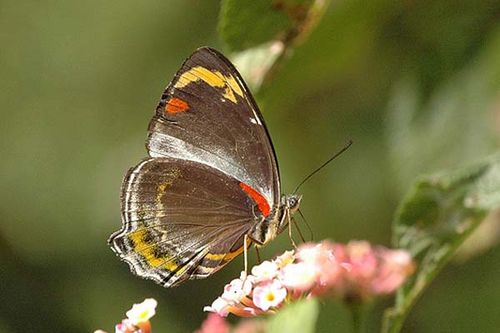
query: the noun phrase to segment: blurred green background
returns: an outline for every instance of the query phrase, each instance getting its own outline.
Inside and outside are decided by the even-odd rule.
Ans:
[[[2,119],[0,123],[0,215],[0,332],[91,332],[98,327],[110,331],[132,304],[152,296],[160,302],[153,323],[154,332],[189,332],[198,327],[205,316],[202,310],[242,268],[242,258],[208,280],[190,282],[178,288],[167,290],[132,275],[105,244],[109,234],[120,227],[119,190],[124,172],[145,156],[146,128],[161,93],[182,62],[195,48],[206,45],[225,50],[217,31],[219,1],[24,1],[2,0],[0,7],[0,100]],[[500,135],[500,2],[492,0],[356,1],[333,1],[316,30],[294,53],[267,88],[256,95],[275,145],[281,169],[283,192],[289,192],[300,180],[351,138],[355,146],[304,186],[302,209],[318,240],[328,238],[343,242],[358,238],[390,246],[390,225],[397,203],[418,174],[464,165],[498,150]],[[500,325],[500,250],[496,244],[499,232],[497,215],[486,238],[476,237],[476,244],[486,245],[479,255],[471,256],[475,246],[468,248],[467,260],[455,261],[445,269],[420,300],[407,321],[403,332],[495,332]],[[349,313],[335,301],[323,302],[317,332],[343,332],[349,329]],[[379,330],[381,309],[391,304],[390,299],[376,303],[368,322],[368,331]],[[263,250],[266,257],[291,247],[285,235]]]

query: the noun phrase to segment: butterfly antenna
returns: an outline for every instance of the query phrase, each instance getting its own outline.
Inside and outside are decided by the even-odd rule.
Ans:
[[[339,156],[349,148],[352,144],[352,140],[349,140],[345,146],[339,151],[320,166],[301,181],[298,186],[297,186],[293,192],[294,195],[302,185],[318,172],[332,161]]]
[[[306,219],[304,215],[299,208],[298,211],[304,222],[309,232],[310,236],[310,241],[313,241],[314,239],[314,237],[312,229]],[[303,239],[305,239],[304,238],[300,232],[297,223],[296,226],[299,231],[299,233]]]

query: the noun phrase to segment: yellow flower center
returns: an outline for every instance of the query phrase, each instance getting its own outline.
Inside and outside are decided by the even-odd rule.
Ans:
[[[270,302],[274,301],[275,297],[276,296],[272,293],[268,293],[266,296],[266,300]]]

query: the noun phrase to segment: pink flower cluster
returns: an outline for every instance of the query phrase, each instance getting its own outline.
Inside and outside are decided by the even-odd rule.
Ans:
[[[147,298],[141,303],[133,305],[132,309],[126,312],[127,318],[122,320],[121,322],[115,326],[115,333],[151,333],[151,325],[149,319],[155,315],[155,310],[157,305],[157,301],[151,298]],[[102,330],[97,330],[93,333],[108,333]]]
[[[217,314],[213,313],[209,313],[206,319],[202,324],[200,329],[196,330],[194,333],[258,333],[263,333],[267,332],[266,322],[262,320],[253,318],[251,319],[245,319],[232,326],[222,317]]]
[[[414,265],[408,252],[401,250],[393,250],[382,247],[375,247],[364,241],[352,241],[347,244],[341,244],[324,241],[320,243],[307,243],[298,247],[296,251],[287,251],[273,260],[264,262],[252,268],[251,274],[247,275],[243,271],[240,278],[233,280],[225,286],[223,294],[214,301],[211,306],[204,307],[204,311],[214,312],[224,317],[231,313],[240,316],[253,316],[276,311],[285,303],[303,297],[311,297],[325,294],[362,301],[366,301],[374,296],[391,293],[404,283],[407,277],[413,273]]]

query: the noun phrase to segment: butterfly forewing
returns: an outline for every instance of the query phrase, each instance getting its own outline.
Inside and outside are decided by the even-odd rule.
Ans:
[[[166,156],[196,161],[208,165],[224,172],[249,185],[263,195],[271,207],[279,202],[279,177],[275,154],[265,124],[253,98],[233,65],[221,53],[209,48],[201,48],[192,54],[184,63],[164,93],[149,127],[150,132],[147,145],[151,157]]]

